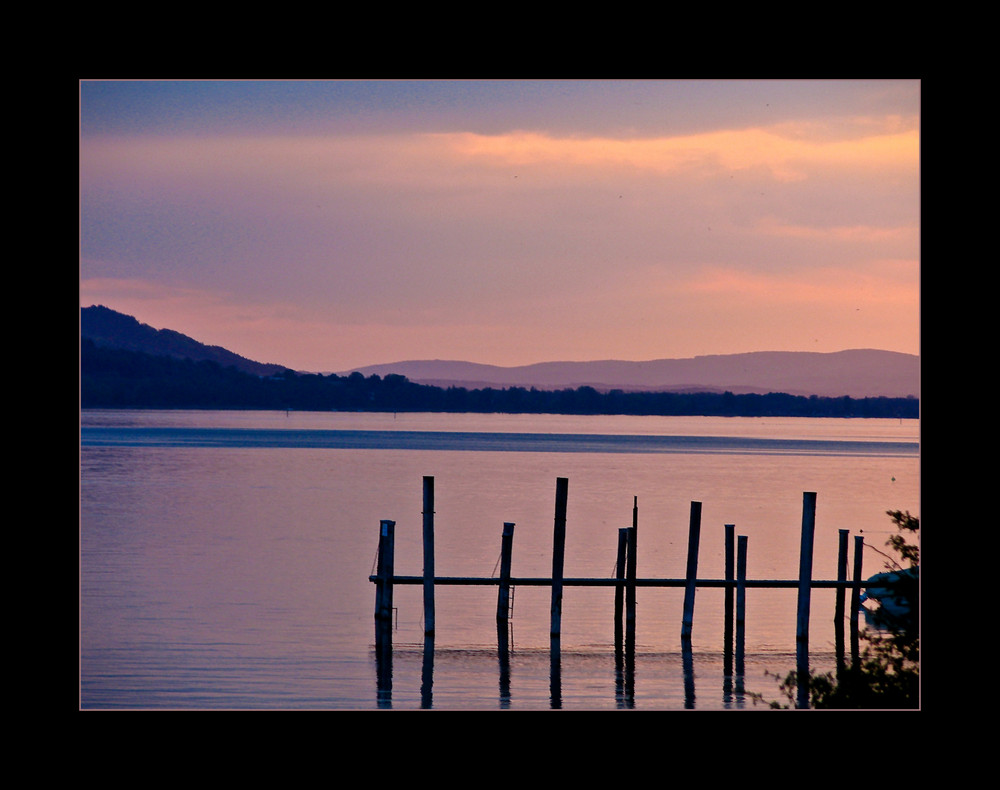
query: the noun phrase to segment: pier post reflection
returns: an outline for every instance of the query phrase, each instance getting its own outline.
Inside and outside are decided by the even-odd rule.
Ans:
[[[499,704],[501,709],[509,709],[511,701],[510,674],[509,645],[510,637],[508,624],[506,620],[502,622],[498,620],[497,624],[498,644],[499,690]]]
[[[433,700],[433,680],[434,658],[434,639],[433,635],[425,635],[423,650],[423,656],[421,680],[421,708],[426,709],[432,708]]]
[[[634,695],[635,661],[634,648],[627,650],[618,645],[615,651],[615,691],[616,707],[626,709],[634,708],[635,702]]]
[[[391,635],[388,628],[377,627],[375,652],[376,666],[376,703],[379,708],[391,708],[392,680],[392,650]]]
[[[682,660],[684,687],[684,705],[685,709],[695,709],[695,684],[692,642],[689,637],[682,637]]]
[[[550,706],[553,710],[562,708],[561,689],[561,654],[560,637],[553,635],[550,639]]]

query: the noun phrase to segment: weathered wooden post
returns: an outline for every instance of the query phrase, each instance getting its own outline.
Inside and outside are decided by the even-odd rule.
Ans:
[[[845,600],[846,590],[844,586],[839,586],[836,591],[835,606],[835,650],[837,671],[838,675],[843,671],[845,663],[844,636]],[[845,582],[847,578],[847,555],[849,530],[840,528],[839,533],[837,573],[837,582]]]
[[[634,651],[636,635],[636,580],[637,558],[637,529],[634,527],[627,529],[626,569],[625,634],[625,651],[630,654]]]
[[[394,532],[395,522],[390,520],[381,520],[380,525],[380,532],[377,560],[376,605],[375,618],[380,630],[391,631],[392,598],[394,567]]]
[[[727,524],[724,526],[725,536],[725,578],[726,582],[724,602],[724,672],[727,676],[732,674],[733,609],[734,603],[734,583],[735,546],[734,533],[735,525]]]
[[[550,708],[557,709],[562,707],[561,690],[561,622],[565,540],[568,490],[568,478],[557,478],[555,507],[551,589],[550,665]]]
[[[799,575],[796,642],[797,650],[797,707],[807,709],[809,697],[809,671],[808,638],[811,594],[813,548],[815,525],[816,492],[803,492],[803,504]]]
[[[568,490],[568,478],[557,478],[554,527],[551,590],[551,620],[550,637],[559,638],[561,634],[561,612],[563,589],[564,552],[565,544],[566,521]]]
[[[701,503],[692,500],[690,510],[688,548],[683,616],[681,638],[690,640],[692,632],[697,573],[697,568],[700,534]]]
[[[504,708],[509,707],[510,701],[509,625],[510,609],[510,577],[512,561],[512,546],[514,523],[504,521],[502,533],[500,569],[500,580],[496,615],[498,643],[499,675],[500,705]]]
[[[638,524],[637,509],[637,496],[634,497],[632,526],[628,533],[626,567],[627,584],[626,593],[626,651],[631,656],[634,652],[636,637],[636,621],[637,617],[636,606],[637,551],[637,528]]]
[[[681,640],[685,699],[684,708],[693,709],[695,705],[695,686],[692,642],[691,638],[697,574],[697,562],[700,538],[701,502],[691,502],[684,606]]]
[[[683,618],[681,638],[682,660],[685,694],[684,708],[693,709],[695,705],[695,685],[692,641],[691,637],[697,576],[697,565],[700,537],[701,503],[692,501],[690,509],[688,548]]]
[[[736,640],[735,671],[738,677],[742,678],[744,671],[746,595],[747,536],[738,536],[737,560],[736,615]]]
[[[502,626],[505,632],[509,620],[510,602],[510,579],[512,560],[512,542],[515,523],[509,522],[503,522],[501,549],[500,578],[496,616],[498,628]]]
[[[862,579],[863,536],[855,536],[854,545],[853,579],[854,583],[852,589],[851,604],[850,627],[851,657],[853,668],[859,668],[860,653],[859,620],[861,604],[860,599],[860,590]]]
[[[623,614],[626,572],[627,550],[629,538],[629,528],[619,528],[618,535],[617,555],[616,562],[615,611],[615,643],[616,651],[621,651],[623,644]]]
[[[381,520],[380,525],[376,570],[375,631],[376,647],[377,699],[379,708],[391,705],[392,676],[392,648],[391,639],[392,617],[392,589],[394,569],[394,520]]]
[[[423,551],[424,560],[423,569],[423,593],[425,637],[433,637],[435,630],[434,577],[435,573],[434,560],[434,476],[423,476]]]

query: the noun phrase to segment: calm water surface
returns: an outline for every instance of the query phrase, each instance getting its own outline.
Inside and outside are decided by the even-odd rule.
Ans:
[[[638,577],[684,577],[691,501],[703,503],[698,578],[724,576],[724,523],[748,538],[748,579],[796,578],[804,491],[817,492],[814,578],[835,579],[839,529],[848,529],[879,550],[894,529],[885,510],[919,511],[919,424],[911,420],[780,419],[90,410],[81,413],[80,628],[80,705],[89,709],[546,709],[716,709],[752,707],[743,690],[778,696],[765,670],[783,674],[795,667],[795,590],[748,590],[745,671],[737,679],[724,675],[722,590],[698,589],[690,658],[681,654],[682,589],[638,589],[636,662],[626,685],[615,656],[612,588],[565,588],[559,653],[551,652],[549,588],[515,587],[509,665],[497,658],[496,587],[436,587],[436,639],[425,646],[421,587],[396,586],[391,682],[379,688],[374,643],[374,569],[380,519],[396,520],[396,573],[422,573],[422,478],[435,477],[435,571],[438,576],[495,576],[503,521],[515,522],[512,574],[525,577],[551,575],[555,478],[569,478],[565,576],[613,577],[619,528],[631,525],[633,496],[639,507]],[[818,669],[833,668],[834,592],[813,590],[809,651]],[[865,573],[880,571],[882,558],[866,548]]]

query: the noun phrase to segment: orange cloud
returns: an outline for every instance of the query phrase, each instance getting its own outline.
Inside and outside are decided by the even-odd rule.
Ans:
[[[779,182],[796,182],[818,174],[857,172],[864,177],[892,172],[917,174],[919,165],[919,135],[912,129],[842,133],[834,137],[829,127],[787,126],[719,131],[659,138],[561,137],[526,131],[489,135],[470,132],[341,136],[249,136],[88,140],[81,148],[81,177],[96,184],[113,178],[131,189],[148,188],[164,195],[200,186],[236,202],[258,193],[272,196],[271,210],[303,211],[318,203],[329,188],[372,188],[399,194],[419,189],[424,195],[443,188],[465,193],[483,186],[496,186],[496,168],[535,168],[538,174],[557,176],[561,186],[611,172],[616,179],[638,174],[671,175],[705,178],[756,170]]]
[[[773,237],[803,239],[819,241],[833,241],[867,243],[892,241],[903,242],[916,242],[920,231],[916,226],[885,227],[865,225],[823,227],[813,227],[801,225],[793,225],[773,217],[764,217],[755,224],[756,233]]]
[[[919,160],[919,136],[916,130],[894,131],[844,139],[828,139],[826,129],[801,126],[785,126],[768,129],[723,130],[692,135],[658,138],[615,139],[609,138],[558,138],[539,133],[517,132],[500,135],[461,133],[435,135],[458,156],[510,166],[522,166],[544,164],[586,167],[622,166],[665,173],[677,172],[696,167],[728,171],[764,168],[778,181],[794,181],[806,178],[813,169],[860,167],[866,171],[916,168]]]
[[[759,309],[766,309],[767,304],[796,304],[857,306],[862,305],[881,306],[898,305],[915,309],[919,302],[919,284],[916,277],[917,262],[913,261],[888,261],[872,263],[863,271],[833,267],[799,268],[793,273],[777,273],[753,272],[723,267],[714,267],[686,283],[684,289],[693,294],[708,294],[755,302]]]

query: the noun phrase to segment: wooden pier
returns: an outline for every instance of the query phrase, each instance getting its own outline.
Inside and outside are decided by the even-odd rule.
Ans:
[[[698,588],[725,588],[725,632],[723,653],[727,676],[743,677],[746,589],[751,588],[797,588],[796,671],[799,680],[797,706],[808,707],[810,595],[814,588],[837,589],[835,619],[836,656],[838,671],[846,667],[844,629],[845,594],[851,590],[849,626],[851,661],[856,665],[859,658],[859,627],[858,616],[862,578],[862,536],[855,536],[852,578],[848,579],[848,529],[839,529],[837,579],[812,579],[813,543],[815,528],[816,492],[803,492],[801,536],[798,579],[746,579],[747,536],[735,536],[735,525],[725,524],[725,578],[707,579],[697,577],[701,524],[701,502],[691,502],[689,522],[686,570],[684,578],[636,578],[638,515],[637,497],[633,499],[632,526],[619,529],[615,577],[604,578],[565,577],[563,572],[568,492],[568,478],[557,478],[553,538],[552,572],[550,577],[519,577],[511,575],[514,523],[503,522],[499,577],[435,576],[434,563],[434,477],[423,477],[423,574],[418,577],[394,574],[394,520],[381,520],[375,571],[368,579],[376,585],[375,616],[376,652],[379,660],[380,684],[391,684],[393,589],[395,585],[423,585],[425,662],[432,662],[435,625],[434,598],[435,586],[498,586],[496,621],[501,663],[504,667],[508,649],[508,623],[512,588],[519,586],[551,586],[550,637],[553,654],[553,685],[557,688],[563,593],[566,587],[614,587],[615,655],[623,659],[626,670],[634,659],[637,587],[684,587],[684,599],[681,626],[681,643],[686,667],[690,661],[696,592]]]

